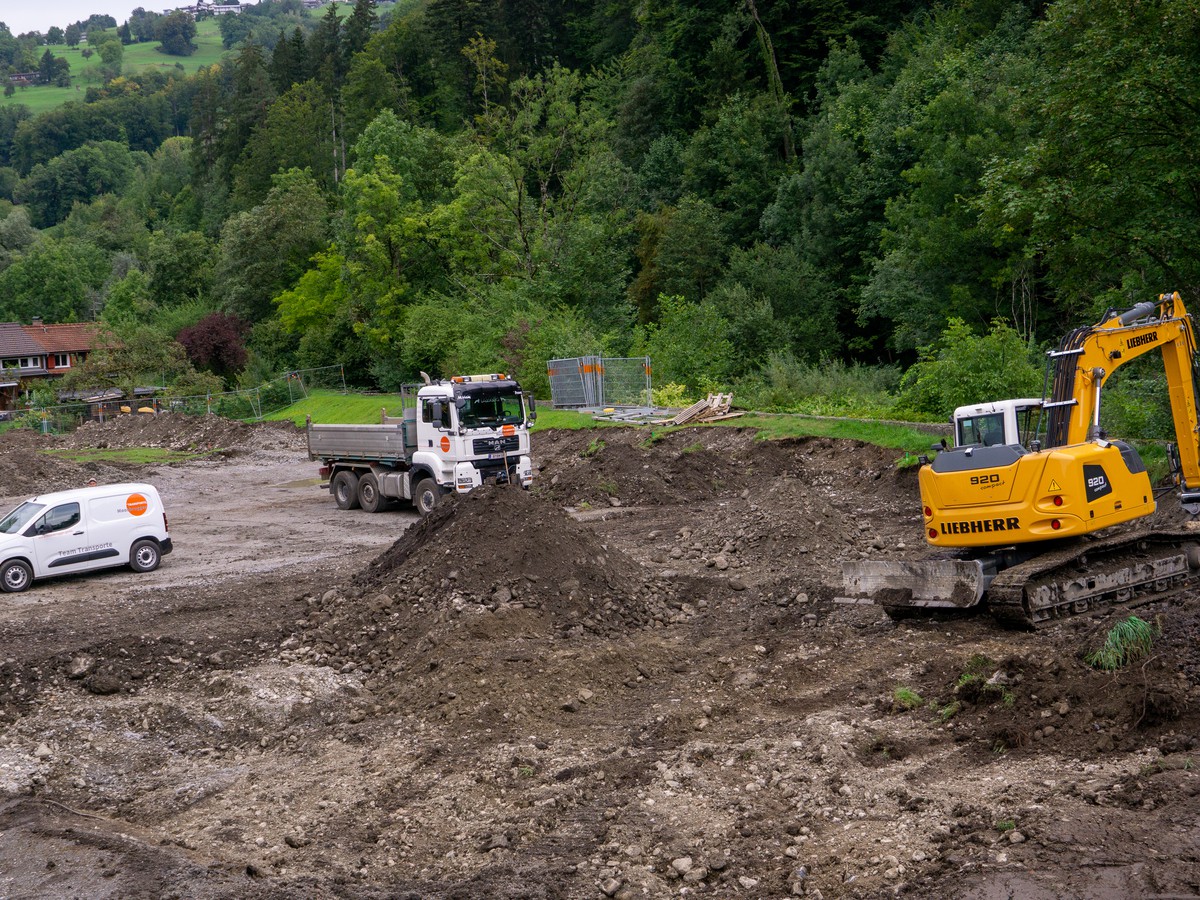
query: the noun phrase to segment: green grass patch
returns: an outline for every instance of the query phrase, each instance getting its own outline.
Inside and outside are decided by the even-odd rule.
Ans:
[[[596,420],[589,414],[571,410],[555,409],[539,407],[538,416],[532,430],[537,431],[543,431],[552,429],[567,430],[578,430],[602,427],[620,427],[620,423],[610,421]]]
[[[1105,640],[1101,647],[1084,655],[1084,660],[1089,666],[1105,671],[1115,671],[1148,656],[1156,637],[1161,633],[1156,624],[1148,623],[1136,616],[1131,615],[1124,621],[1119,623],[1107,632]]]
[[[177,451],[163,448],[145,447],[113,449],[44,450],[47,455],[68,459],[79,463],[96,462],[143,465],[176,463],[195,459],[220,453],[220,450]]]
[[[924,701],[920,694],[910,688],[899,686],[893,690],[893,704],[895,708],[907,711],[915,709],[923,705]]]
[[[18,87],[13,97],[5,97],[0,92],[0,105],[26,105],[35,115],[58,107],[69,101],[83,102],[87,87],[103,87],[99,55],[95,54],[88,60],[82,54],[86,44],[71,48],[62,43],[39,48],[39,57],[47,48],[54,56],[66,59],[70,63],[71,87],[41,86]],[[122,57],[122,75],[135,78],[138,72],[153,69],[173,72],[180,63],[185,74],[192,75],[202,67],[209,66],[221,60],[228,53],[223,46],[217,20],[212,18],[197,22],[197,32],[193,42],[197,47],[196,52],[187,57],[171,56],[160,52],[160,43],[155,41],[131,44],[124,47]]]
[[[933,433],[908,425],[894,424],[861,419],[826,419],[795,415],[750,413],[745,416],[717,423],[707,427],[731,426],[757,428],[760,438],[770,440],[787,438],[816,436],[863,441],[883,447],[903,451],[915,460],[917,454],[930,454],[930,446],[938,440]]]
[[[1015,703],[1016,697],[1003,681],[990,682],[991,674],[997,665],[985,655],[976,654],[969,659],[963,672],[956,681],[954,692],[957,699],[954,704],[957,712],[959,701],[980,705],[984,705],[999,702],[1009,707]]]
[[[264,414],[263,419],[269,421],[290,421],[302,428],[308,415],[315,424],[380,424],[382,410],[386,408],[388,416],[400,416],[402,412],[402,398],[400,394],[369,394],[343,393],[332,390],[312,390],[308,396],[278,410]]]
[[[828,420],[794,415],[752,414],[702,427],[747,427],[757,429],[759,438],[771,440],[798,437],[819,436],[857,440],[899,450],[898,465],[914,465],[918,454],[929,452],[934,436],[915,427],[860,420]],[[386,407],[390,415],[399,415],[401,399],[399,394],[345,394],[331,390],[313,390],[309,396],[281,409],[264,415],[264,419],[272,421],[291,421],[300,426],[304,425],[306,415],[311,415],[315,423],[371,424],[380,422],[380,408]],[[571,410],[540,408],[532,430],[536,432],[553,429],[574,430],[613,427],[638,427],[615,422],[595,419],[589,414]],[[646,430],[645,446],[652,446],[677,428],[657,426]]]

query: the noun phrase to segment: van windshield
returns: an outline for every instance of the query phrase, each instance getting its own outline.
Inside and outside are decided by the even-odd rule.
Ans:
[[[0,522],[0,533],[9,534],[14,534],[18,532],[30,521],[44,509],[45,505],[26,501],[6,515]]]

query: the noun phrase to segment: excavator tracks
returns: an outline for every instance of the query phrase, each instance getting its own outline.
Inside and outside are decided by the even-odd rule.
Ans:
[[[1000,571],[987,589],[985,597],[992,615],[1000,622],[1017,627],[1034,628],[1060,618],[1076,615],[1110,605],[1128,603],[1173,591],[1200,578],[1200,533],[1192,531],[1181,532],[1142,532],[1057,550]]]

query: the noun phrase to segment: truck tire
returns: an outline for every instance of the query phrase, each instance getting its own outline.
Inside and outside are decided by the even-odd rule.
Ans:
[[[31,584],[33,580],[33,573],[29,564],[22,560],[14,559],[6,561],[0,569],[0,588],[6,593],[17,593],[25,591]]]
[[[335,474],[331,487],[338,508],[345,510],[355,509],[359,507],[358,487],[359,477],[349,470],[342,470]]]
[[[154,540],[142,539],[133,544],[130,551],[129,567],[136,572],[151,572],[159,566],[161,556],[159,546]]]
[[[432,478],[424,477],[418,481],[413,493],[413,505],[422,516],[427,515],[436,508],[441,499],[441,490]]]
[[[376,476],[371,473],[366,473],[359,479],[357,489],[358,503],[364,511],[374,513],[383,511],[390,505],[388,499],[382,495]]]

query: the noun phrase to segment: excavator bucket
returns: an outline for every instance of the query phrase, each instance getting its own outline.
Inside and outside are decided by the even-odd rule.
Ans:
[[[985,575],[984,565],[979,560],[926,560],[922,561],[864,561],[843,563],[843,583],[847,596],[837,598],[838,602],[875,604],[888,608],[966,608],[978,604],[992,578]]]

